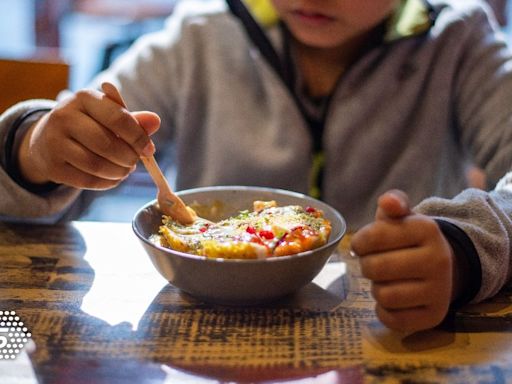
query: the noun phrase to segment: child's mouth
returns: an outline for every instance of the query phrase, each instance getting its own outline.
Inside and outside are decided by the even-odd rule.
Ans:
[[[319,13],[302,10],[296,10],[292,12],[295,17],[303,23],[318,26],[324,25],[333,21],[334,21],[334,18]]]

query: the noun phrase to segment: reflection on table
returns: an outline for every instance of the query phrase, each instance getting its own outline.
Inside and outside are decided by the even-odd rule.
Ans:
[[[182,293],[168,283],[157,273],[127,224],[80,222],[59,226],[29,226],[0,224],[0,310],[15,311],[32,334],[34,349],[26,347],[16,360],[0,361],[1,383],[216,383],[220,382],[311,383],[368,383],[422,382],[471,383],[512,382],[512,310],[510,292],[505,292],[491,302],[468,308],[450,317],[440,328],[410,335],[392,332],[383,327],[375,317],[368,282],[360,276],[356,262],[340,249],[314,281],[292,296],[270,304],[254,307],[230,307],[208,304]]]

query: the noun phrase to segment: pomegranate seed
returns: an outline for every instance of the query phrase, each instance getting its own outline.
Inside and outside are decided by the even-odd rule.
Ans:
[[[265,239],[270,240],[274,238],[274,234],[270,231],[266,230],[262,230],[259,232],[259,236]]]

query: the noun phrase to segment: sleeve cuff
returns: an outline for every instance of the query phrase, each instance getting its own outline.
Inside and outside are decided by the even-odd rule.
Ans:
[[[4,147],[4,156],[2,160],[6,173],[10,176],[12,180],[24,189],[32,193],[41,195],[52,191],[59,187],[59,185],[54,183],[38,184],[32,184],[24,179],[19,168],[18,160],[18,155],[21,139],[33,122],[43,114],[51,110],[47,108],[39,108],[29,110],[18,117],[13,123],[5,138]]]
[[[482,282],[482,270],[480,260],[474,244],[465,232],[457,226],[447,221],[439,219],[434,219],[452,247],[456,258],[459,262],[462,260],[466,263],[469,276],[465,276],[466,285],[463,289],[461,294],[451,305],[451,309],[457,309],[467,304],[477,295],[480,290]]]

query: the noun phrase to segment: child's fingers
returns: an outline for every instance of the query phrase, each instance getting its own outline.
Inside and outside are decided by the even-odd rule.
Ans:
[[[111,180],[115,181],[122,180],[128,176],[132,170],[132,166],[124,167],[116,164],[96,154],[80,144],[79,143],[70,141],[66,149],[67,153],[66,162],[83,172],[101,179]]]
[[[376,220],[393,219],[398,219],[403,217],[411,213],[408,195],[404,192],[400,190],[390,190],[379,197],[378,202],[378,206],[376,214]]]
[[[112,131],[116,137],[120,138],[130,145],[139,156],[151,156],[154,152],[154,146],[148,135],[131,113],[127,110],[108,98],[103,93],[92,91],[79,91],[77,94],[84,112],[96,120],[98,123]]]
[[[424,306],[393,310],[385,308],[378,303],[375,308],[377,316],[382,323],[389,328],[398,331],[413,332],[421,330],[430,329],[438,325],[442,322],[446,315],[448,308],[448,304],[443,304],[432,306]]]
[[[139,155],[123,140],[114,135],[109,129],[100,125],[86,115],[83,114],[75,118],[76,125],[81,127],[81,129],[71,130],[69,134],[72,139],[99,156],[113,163],[123,167],[131,167],[138,161]]]
[[[135,165],[127,167],[120,166],[96,154],[75,140],[71,139],[62,144],[59,151],[54,151],[45,159],[46,165],[44,168],[48,179],[55,182],[82,189],[102,190],[112,188],[116,186],[122,181],[135,169]]]
[[[155,113],[147,111],[135,111],[137,112],[132,112],[132,116],[136,119],[140,126],[144,129],[146,133],[150,136],[156,132],[160,127],[161,121],[159,116]]]
[[[351,241],[352,249],[360,256],[373,253],[378,253],[403,248],[410,248],[418,246],[439,233],[439,229],[434,220],[421,215],[410,215],[399,221],[397,220],[378,220],[362,228],[353,235]]]
[[[404,248],[387,252],[370,254],[360,258],[360,264],[361,272],[364,277],[376,282],[386,282],[402,280],[417,279],[422,279],[431,274],[432,266],[428,263],[432,260],[430,254],[421,248]],[[421,268],[417,267],[421,264]]]
[[[434,284],[426,280],[401,280],[401,281],[386,283],[378,283],[372,282],[371,293],[375,300],[384,308],[391,310],[412,308],[434,304],[439,298],[439,294],[434,291]]]
[[[52,179],[54,182],[67,185],[79,189],[102,190],[110,189],[116,187],[123,179],[115,180],[109,180],[84,172],[68,163],[65,163],[60,166],[57,174]]]

